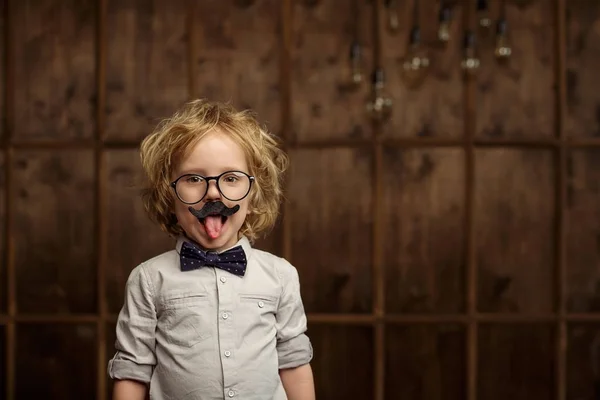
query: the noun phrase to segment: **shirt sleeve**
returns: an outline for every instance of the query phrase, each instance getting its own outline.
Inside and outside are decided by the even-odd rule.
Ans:
[[[108,364],[108,375],[113,379],[125,379],[134,380],[145,383],[149,383],[151,379],[153,368],[156,363],[155,350],[155,331],[157,319],[152,285],[142,264],[133,270],[128,278],[126,285],[124,304],[119,314],[116,326],[116,340],[115,345],[116,353]]]
[[[279,369],[294,368],[309,363],[312,359],[313,355],[313,351],[311,343],[308,337],[305,333],[307,329],[307,320],[304,309],[300,291],[300,284],[297,270],[287,262],[282,272],[283,287],[282,294],[277,311],[276,317],[277,337],[277,348],[279,364]]]

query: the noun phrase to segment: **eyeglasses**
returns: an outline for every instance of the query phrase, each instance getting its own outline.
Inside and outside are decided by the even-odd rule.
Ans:
[[[210,181],[215,179],[217,187],[222,196],[231,201],[240,201],[248,195],[255,178],[241,171],[227,171],[217,176],[210,177],[206,177],[196,174],[186,174],[181,176],[169,184],[174,189],[179,200],[186,204],[195,204],[201,201],[206,195],[208,191]]]

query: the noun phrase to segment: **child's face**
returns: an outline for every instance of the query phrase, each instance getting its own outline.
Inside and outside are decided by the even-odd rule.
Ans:
[[[221,188],[227,197],[218,190],[216,180],[204,181],[197,176],[183,177],[177,187],[179,195],[185,197],[186,190],[196,197],[190,199],[184,198],[185,202],[196,202],[201,195],[195,193],[204,193],[204,188],[208,185],[208,190],[200,202],[193,204],[186,204],[175,195],[175,212],[178,222],[189,238],[195,241],[206,249],[221,250],[233,246],[239,239],[238,233],[248,213],[249,207],[249,194],[239,201],[235,201],[247,191],[239,188],[247,178],[243,175],[237,174],[238,178],[233,175],[226,174],[220,181]],[[228,171],[239,171],[250,174],[243,149],[229,136],[216,127],[198,142],[187,157],[178,165],[172,177],[173,181],[187,174],[195,174],[205,177],[216,177]],[[198,218],[189,211],[190,206],[199,211],[207,204],[219,201],[229,208],[239,205],[239,210],[226,218],[221,216],[211,216],[204,218]]]

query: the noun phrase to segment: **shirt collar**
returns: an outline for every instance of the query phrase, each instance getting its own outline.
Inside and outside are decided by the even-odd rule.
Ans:
[[[228,248],[218,252],[218,253],[222,253],[228,250],[237,246],[242,246],[248,260],[249,260],[250,256],[250,251],[252,247],[249,240],[246,236],[242,236],[237,243],[232,246]],[[176,245],[175,247],[178,254],[179,254],[182,246],[184,242],[186,242],[197,245],[198,244],[191,240],[183,234],[177,237]]]

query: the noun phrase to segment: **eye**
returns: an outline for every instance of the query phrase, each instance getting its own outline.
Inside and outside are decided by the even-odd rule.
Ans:
[[[225,181],[229,183],[234,183],[238,181],[239,180],[238,177],[237,177],[233,175],[229,175],[225,177]]]
[[[195,176],[190,176],[186,178],[186,182],[194,184],[201,183],[205,180],[199,176],[197,176],[193,175]]]

